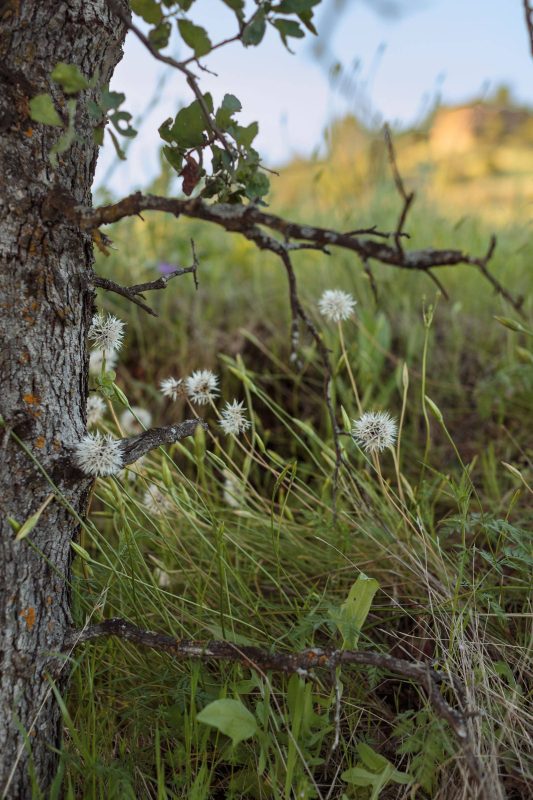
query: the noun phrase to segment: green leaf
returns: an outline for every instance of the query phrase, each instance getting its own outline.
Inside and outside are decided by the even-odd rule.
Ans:
[[[164,21],[149,31],[148,38],[153,47],[158,50],[162,49],[167,46],[170,38],[172,28],[170,22]]]
[[[125,101],[126,97],[124,93],[109,91],[108,88],[103,88],[101,96],[99,106],[105,113],[113,108],[116,109]]]
[[[274,10],[278,13],[288,14],[292,13],[299,14],[308,12],[322,0],[282,0]]]
[[[263,9],[259,9],[245,27],[241,39],[244,46],[257,46],[262,41],[266,28],[265,12]]]
[[[196,57],[200,57],[209,53],[212,48],[212,44],[206,31],[203,27],[197,26],[190,21],[185,19],[181,19],[177,21],[180,34],[185,43],[193,50]]]
[[[235,12],[240,21],[243,19],[243,15],[245,3],[244,0],[222,0],[226,5]]]
[[[226,130],[228,126],[232,121],[232,115],[240,111],[242,108],[240,101],[234,95],[226,94],[219,109],[216,111],[215,120],[218,127],[224,130]]]
[[[357,745],[357,750],[363,764],[371,770],[378,772],[384,771],[382,770],[391,764],[387,759],[373,750],[370,746],[363,742],[359,742]]]
[[[237,144],[241,145],[247,149],[250,147],[252,142],[258,134],[258,122],[252,122],[251,124],[245,127],[236,125],[231,128],[230,132]]]
[[[361,787],[373,786],[381,777],[377,774],[369,771],[361,767],[354,767],[343,772],[340,777],[344,781],[349,784]]]
[[[165,157],[172,167],[179,173],[182,170],[183,156],[180,151],[172,147],[168,146],[163,146],[163,153]]]
[[[276,19],[273,24],[279,32],[284,45],[289,49],[287,39],[288,37],[299,38],[304,38],[305,34],[298,23],[292,20]]]
[[[131,114],[125,111],[117,111],[108,117],[118,132],[125,137],[132,138],[136,136],[138,132],[128,123],[132,118]]]
[[[31,119],[37,122],[53,126],[62,126],[62,121],[58,113],[55,108],[52,98],[50,94],[45,93],[34,96],[29,102],[30,114]]]
[[[49,159],[52,165],[55,167],[57,166],[57,155],[62,153],[69,149],[75,138],[76,133],[75,128],[75,119],[77,100],[71,97],[67,102],[67,109],[69,122],[66,130],[51,148],[49,154]]]
[[[134,13],[142,17],[147,22],[151,24],[158,24],[162,17],[162,13],[158,3],[154,0],[130,0],[131,9],[132,9]]]
[[[340,618],[336,623],[343,638],[342,649],[355,649],[358,643],[360,632],[369,612],[375,594],[380,585],[377,581],[361,573],[351,588],[348,597],[340,609]]]
[[[197,721],[214,727],[232,739],[233,746],[244,740],[253,737],[259,729],[254,715],[238,700],[230,699],[219,699],[206,706],[197,716]]]
[[[179,111],[170,132],[174,141],[184,148],[198,147],[204,143],[203,131],[208,127],[208,122],[198,101],[196,100],[188,106]],[[211,95],[207,93],[203,96],[204,102],[211,113],[213,110],[213,104]]]
[[[87,80],[81,73],[77,66],[59,62],[54,68],[51,74],[52,80],[60,85],[66,94],[76,94],[84,89],[88,88],[89,84]]]
[[[252,201],[262,197],[267,194],[270,188],[270,183],[268,177],[263,173],[257,171],[250,177],[246,183],[245,192],[247,197]]]

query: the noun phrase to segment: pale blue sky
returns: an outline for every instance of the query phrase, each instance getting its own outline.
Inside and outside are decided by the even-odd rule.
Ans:
[[[405,0],[406,13],[399,19],[383,18],[372,9],[372,0],[346,0],[346,11],[340,16],[335,10],[335,0],[324,0],[315,17],[320,33],[326,12],[337,14],[335,28],[328,42],[328,63],[339,60],[353,77],[346,92],[334,87],[313,52],[316,37],[309,36],[303,43],[293,40],[295,55],[288,54],[272,30],[259,48],[245,48],[235,43],[215,52],[205,62],[219,77],[201,74],[201,88],[212,92],[216,103],[227,91],[237,95],[243,104],[242,123],[259,120],[260,134],[256,142],[267,164],[278,165],[297,155],[308,155],[323,142],[323,132],[332,119],[353,111],[400,124],[409,124],[421,118],[439,90],[444,102],[457,103],[488,92],[503,82],[511,86],[519,99],[533,106],[533,60],[530,54],[521,0]],[[148,115],[130,149],[127,162],[118,165],[107,185],[119,194],[144,185],[157,173],[159,137],[156,129],[166,117],[174,116],[180,105],[190,102],[190,96],[179,73],[169,75],[156,108]],[[126,43],[124,59],[117,69],[111,87],[127,94],[125,108],[136,116],[144,112],[166,67],[154,60],[130,33]],[[236,32],[233,14],[218,0],[196,0],[191,18],[208,28],[213,42]],[[99,161],[96,184],[100,185],[114,160],[114,152],[107,138]]]

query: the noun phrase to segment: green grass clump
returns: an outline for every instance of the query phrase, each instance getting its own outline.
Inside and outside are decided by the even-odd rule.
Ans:
[[[180,638],[217,639],[279,651],[353,646],[426,662],[456,676],[462,689],[444,690],[449,701],[467,713],[470,740],[483,768],[484,791],[526,798],[533,779],[531,759],[531,486],[531,398],[533,367],[530,338],[495,321],[494,316],[516,317],[471,266],[440,273],[451,300],[438,299],[428,277],[376,266],[377,304],[364,274],[351,254],[295,254],[301,297],[330,350],[334,373],[330,392],[341,428],[342,461],[333,513],[334,440],[323,396],[323,373],[314,343],[302,333],[300,370],[291,367],[287,289],[278,262],[239,239],[194,223],[146,215],[147,220],[122,223],[113,233],[116,248],[97,270],[126,285],[156,277],[158,262],[190,263],[189,239],[193,236],[200,256],[199,291],[185,275],[149,299],[160,315],[156,320],[108,293],[104,305],[127,322],[126,347],[115,378],[131,405],[149,408],[157,425],[201,414],[210,430],[151,454],[119,477],[97,480],[75,565],[74,599],[77,624],[115,617]],[[337,674],[285,677],[236,665],[184,661],[113,638],[79,647],[64,712],[66,723],[59,780],[66,797],[107,798],[442,798],[481,797],[452,731],[429,704],[423,687],[377,668],[344,668]],[[225,437],[218,423],[221,403],[199,407],[163,399],[157,388],[161,379],[209,367],[221,376],[221,398],[243,400],[253,425],[241,438]],[[489,231],[471,218],[455,225],[426,203],[418,203],[410,221],[410,247],[451,246],[481,255],[486,249]],[[343,228],[376,223],[381,228],[394,229],[398,201],[383,184],[374,194],[311,210],[308,221]],[[348,364],[365,410],[386,409],[400,421],[399,445],[376,459],[359,450],[348,432],[358,411]],[[524,229],[502,228],[492,269],[504,285],[528,297],[523,310],[531,318],[531,281]],[[358,299],[357,314],[339,330],[319,316],[316,302],[325,288],[343,288]],[[368,613],[347,633],[344,604],[361,574],[378,582]],[[235,708],[251,735],[238,741],[203,720],[205,708]],[[99,427],[117,434],[122,407],[115,397]],[[238,701],[238,706],[209,706],[219,700]],[[292,216],[302,216],[307,196]]]

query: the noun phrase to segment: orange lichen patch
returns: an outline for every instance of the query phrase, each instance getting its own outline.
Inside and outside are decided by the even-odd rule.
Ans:
[[[30,137],[34,136],[33,135],[33,130],[32,128],[28,128],[24,133],[25,133],[25,136]]]
[[[34,395],[30,393],[31,394],[25,394],[23,397],[24,402],[29,405],[39,405],[41,400],[40,396],[36,395]]]
[[[49,606],[53,605],[52,604],[52,598],[49,594],[46,598],[46,604]]]
[[[24,364],[28,363],[30,359],[30,355],[28,351],[24,351],[19,357],[19,363]]]
[[[44,447],[45,443],[45,439],[43,436],[39,436],[35,441],[35,445],[38,449],[42,449]]]
[[[32,632],[31,631],[35,623],[36,614],[34,607],[29,607],[24,609],[20,612],[20,616],[25,619],[28,631]]]

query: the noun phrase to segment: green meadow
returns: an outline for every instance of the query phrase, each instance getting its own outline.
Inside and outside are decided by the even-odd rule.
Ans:
[[[463,712],[485,785],[500,786],[504,798],[527,798],[532,785],[532,500],[533,386],[530,188],[518,144],[508,141],[497,170],[481,148],[461,160],[434,162],[425,139],[406,134],[398,139],[398,159],[407,187],[418,194],[406,224],[408,248],[451,247],[482,257],[494,232],[498,241],[489,269],[514,296],[524,296],[521,318],[472,265],[434,270],[448,297],[426,275],[372,264],[377,297],[355,253],[302,251],[294,254],[300,298],[331,354],[331,390],[343,459],[336,487],[334,437],[323,394],[324,371],[314,342],[302,328],[298,367],[290,361],[290,311],[286,275],[276,259],[242,239],[201,222],[147,214],[107,230],[114,243],[107,257],[98,252],[96,272],[126,285],[157,279],[161,263],[190,265],[192,237],[199,257],[198,290],[189,274],[146,296],[159,316],[152,317],[117,295],[98,292],[97,305],[128,323],[115,379],[130,406],[148,410],[157,426],[200,415],[210,427],[175,445],[155,451],[117,478],[98,479],[75,558],[74,599],[77,626],[113,617],[180,639],[218,639],[284,653],[312,647],[368,650],[417,661],[456,677],[457,687],[441,689],[449,704]],[[437,714],[421,684],[378,667],[350,666],[290,677],[223,662],[184,660],[110,637],[75,649],[73,678],[62,702],[65,726],[55,797],[173,799],[440,798],[448,800],[479,796],[464,753],[446,720]],[[381,231],[395,230],[400,206],[381,137],[363,135],[354,121],[333,128],[325,157],[293,163],[271,178],[270,210],[295,220],[345,230],[376,225]],[[364,411],[387,411],[399,422],[396,446],[372,458],[349,435],[358,412],[354,383]],[[184,378],[197,369],[211,369],[220,378],[220,398],[204,407],[163,397],[158,386],[165,377]],[[337,325],[320,316],[318,301],[326,289],[343,289],[358,301],[353,317]],[[225,401],[243,400],[252,426],[240,437],[225,436],[218,420]],[[97,428],[119,436],[124,405],[114,396]],[[173,191],[165,171],[151,190]]]

